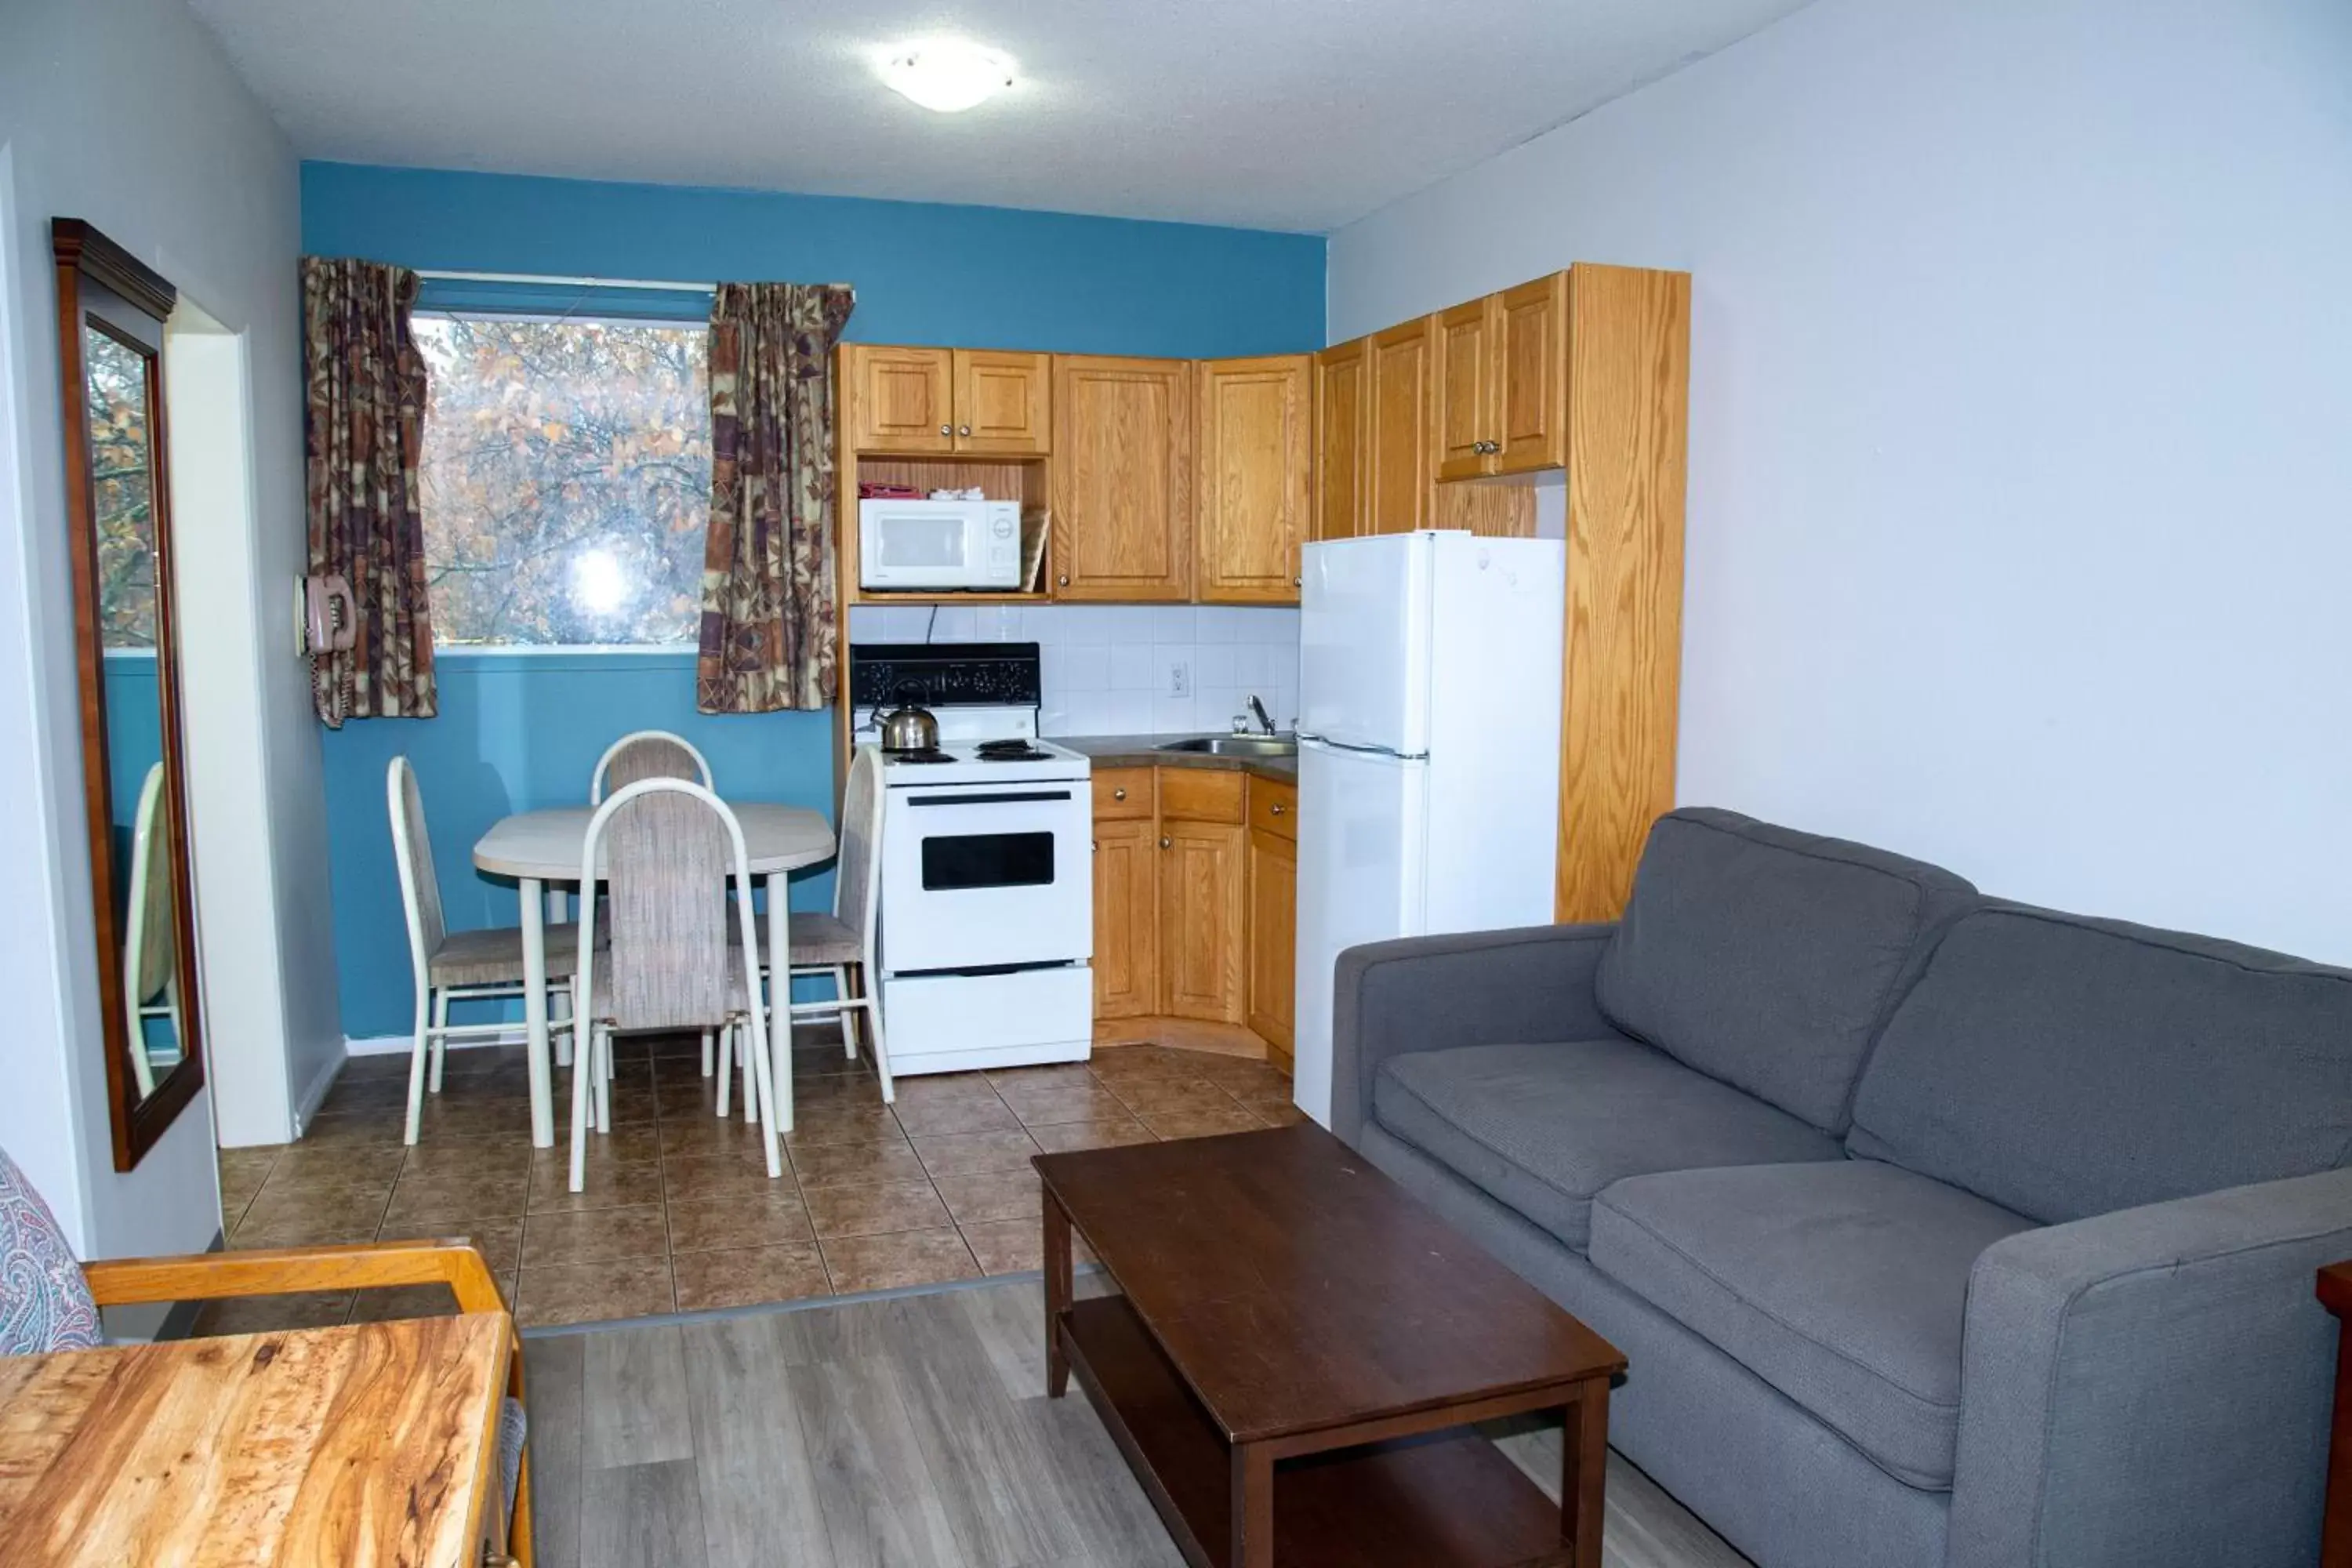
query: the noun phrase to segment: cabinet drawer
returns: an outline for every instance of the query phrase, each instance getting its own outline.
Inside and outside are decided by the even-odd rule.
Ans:
[[[1097,820],[1150,818],[1154,813],[1152,768],[1132,767],[1094,771],[1092,774],[1094,816]]]
[[[1295,841],[1297,837],[1297,791],[1295,786],[1252,775],[1248,784],[1248,819],[1250,826]]]
[[[1236,825],[1244,823],[1244,774],[1237,771],[1171,767],[1160,769],[1160,812],[1164,818]]]

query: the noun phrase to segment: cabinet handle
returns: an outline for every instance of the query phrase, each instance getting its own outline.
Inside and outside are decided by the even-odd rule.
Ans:
[[[965,425],[959,427],[958,433],[960,437],[968,437],[971,435],[971,426]]]
[[[943,437],[949,437],[952,435],[952,427],[947,424],[942,424],[940,428],[940,434]]]
[[[1172,839],[1164,836],[1160,841],[1160,847],[1164,850],[1170,848],[1172,844]]]
[[[1123,802],[1128,798],[1126,788],[1122,787],[1114,788],[1113,796],[1115,801]]]
[[[1285,815],[1286,808],[1283,804],[1276,803],[1270,805],[1270,815],[1279,816]]]
[[[1059,574],[1056,579],[1057,586],[1066,587],[1069,585],[1069,577],[1066,574]]]

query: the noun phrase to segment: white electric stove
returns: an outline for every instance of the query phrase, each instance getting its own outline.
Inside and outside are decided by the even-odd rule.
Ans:
[[[877,745],[877,714],[908,700],[929,709],[939,721],[940,744],[932,752],[879,752],[885,797],[881,846],[880,963],[884,1025],[894,1075],[1087,1060],[1093,1033],[1091,768],[1086,756],[1037,738],[1038,662],[1035,644],[852,645],[853,742]]]

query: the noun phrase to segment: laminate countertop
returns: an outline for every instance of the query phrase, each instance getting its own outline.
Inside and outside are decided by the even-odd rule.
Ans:
[[[1157,766],[1246,772],[1276,783],[1296,784],[1297,774],[1297,757],[1249,757],[1198,752],[1168,752],[1158,749],[1168,742],[1198,737],[1202,732],[1160,734],[1051,736],[1045,738],[1088,757],[1096,767]]]

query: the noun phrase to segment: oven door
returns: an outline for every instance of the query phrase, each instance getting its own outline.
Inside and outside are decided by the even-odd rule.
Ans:
[[[883,837],[882,964],[892,974],[1087,961],[1092,949],[1091,800],[1087,780],[892,787],[888,792]]]

